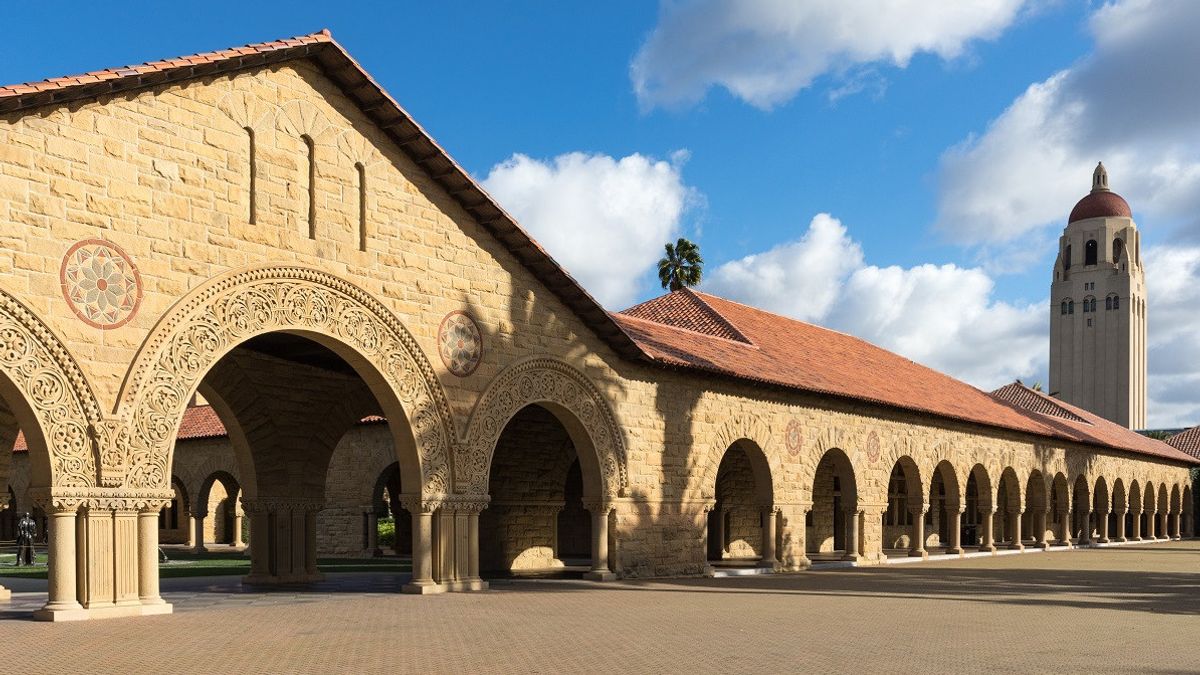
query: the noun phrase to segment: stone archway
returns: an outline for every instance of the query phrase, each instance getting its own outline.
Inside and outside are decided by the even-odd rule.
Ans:
[[[968,473],[964,490],[963,543],[976,546],[980,552],[995,552],[994,537],[994,520],[996,509],[991,479],[985,467],[981,464],[975,464]]]
[[[513,364],[496,376],[478,401],[468,423],[464,455],[456,463],[455,485],[464,493],[478,495],[477,501],[488,501],[490,477],[502,437],[520,412],[542,409],[563,429],[580,468],[582,507],[590,512],[591,570],[586,576],[597,581],[615,577],[609,563],[611,518],[615,498],[625,496],[628,481],[624,437],[609,404],[597,387],[574,367],[558,359],[546,357],[532,357]],[[479,551],[477,524],[472,534],[472,545]]]
[[[963,551],[961,545],[962,515],[964,510],[960,490],[960,484],[952,463],[947,460],[942,460],[934,468],[931,475],[929,492],[930,512],[934,518],[930,528],[938,534],[938,544],[946,554],[961,555]]]
[[[863,511],[859,502],[858,480],[854,466],[848,455],[841,448],[833,447],[824,452],[811,477],[811,492],[812,506],[806,521],[806,541],[810,559],[815,556],[830,555],[851,561],[857,561],[863,557]]]
[[[907,554],[916,557],[927,557],[926,544],[925,519],[929,504],[923,489],[924,484],[917,463],[908,455],[902,455],[892,465],[887,485],[887,508],[882,517],[883,549],[907,549]]]
[[[730,443],[722,454],[713,482],[714,506],[708,517],[706,554],[709,561],[744,561],[753,560],[756,565],[774,570],[778,565],[778,514],[775,507],[774,478],[769,459],[760,444],[748,438],[740,438]]]
[[[426,592],[437,585],[433,569],[432,514],[451,490],[454,432],[449,405],[432,368],[418,344],[398,318],[372,296],[355,285],[324,272],[294,266],[261,266],[224,274],[195,289],[164,314],[140,348],[119,393],[119,415],[127,421],[122,440],[129,458],[124,484],[136,488],[158,488],[170,473],[175,437],[190,398],[210,372],[239,346],[263,337],[280,335],[305,340],[333,354],[361,379],[390,428],[407,498],[421,507],[414,515],[414,550],[412,591]],[[284,494],[259,495],[245,467],[240,468],[247,496],[256,501],[247,505],[255,532],[314,538],[316,510],[322,499]],[[314,548],[306,543],[304,556],[292,556],[290,573],[279,572],[279,579],[297,575],[296,567],[306,567],[307,577],[316,577]],[[266,575],[256,563],[273,543],[252,546],[252,577],[268,581],[278,575],[273,571]],[[210,399],[233,439],[237,425],[215,396]],[[301,524],[290,529],[267,527],[266,521]],[[453,576],[453,569],[443,568],[436,577]]]

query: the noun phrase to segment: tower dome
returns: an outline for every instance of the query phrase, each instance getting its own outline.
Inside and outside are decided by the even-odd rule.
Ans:
[[[1132,217],[1131,209],[1125,199],[1108,188],[1108,174],[1102,163],[1098,163],[1093,175],[1092,191],[1079,201],[1072,210],[1069,217],[1068,224],[1078,221],[1092,218],[1113,217]]]

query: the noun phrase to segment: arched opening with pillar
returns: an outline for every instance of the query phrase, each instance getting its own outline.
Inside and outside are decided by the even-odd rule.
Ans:
[[[930,532],[936,534],[936,542],[927,534],[927,542],[937,547],[940,553],[954,555],[963,554],[961,537],[963,514],[963,508],[958,478],[950,461],[942,460],[934,468],[930,482],[929,499],[929,517],[928,522]]]
[[[1091,493],[1087,478],[1081,474],[1075,479],[1072,490],[1072,513],[1071,524],[1072,534],[1079,546],[1090,546],[1094,541],[1094,524]]]
[[[369,507],[363,514],[363,527],[362,546],[364,554],[368,556],[381,556],[390,554],[400,556],[412,556],[412,526],[411,513],[403,506],[399,462],[393,462],[382,471],[376,480],[370,498]],[[383,541],[384,524],[390,525],[390,541]]]
[[[450,492],[450,442],[454,435],[447,401],[421,349],[395,316],[360,288],[325,273],[296,267],[261,267],[225,274],[193,291],[162,318],[140,349],[120,394],[120,410],[132,420],[128,441],[134,461],[126,469],[126,482],[155,486],[169,471],[177,432],[189,399],[198,391],[209,401],[230,436],[251,529],[251,571],[245,581],[265,584],[315,581],[322,578],[316,563],[316,512],[323,508],[327,468],[334,448],[345,433],[367,415],[385,418],[401,473],[403,495],[421,508],[415,515],[413,580],[404,590],[423,593],[444,590],[444,575],[435,574],[433,512]]]
[[[994,517],[996,510],[990,477],[982,464],[975,464],[968,474],[965,490],[965,506],[963,516],[963,532],[962,537],[964,546],[975,546],[981,552],[992,552],[996,550],[995,544]]]
[[[459,480],[488,505],[475,523],[477,529],[472,540],[482,565],[510,574],[563,569],[563,544],[574,554],[581,554],[580,539],[588,538],[587,557],[574,559],[589,566],[585,579],[608,580],[620,573],[617,540],[610,535],[615,525],[614,510],[627,482],[624,442],[620,426],[600,390],[573,366],[555,358],[536,357],[516,362],[497,375],[476,404],[467,429],[466,454],[458,464]]]
[[[1127,517],[1127,538],[1132,541],[1140,541],[1146,538],[1145,522],[1143,502],[1144,498],[1143,490],[1138,480],[1134,479],[1130,482],[1129,496],[1129,511]]]
[[[857,482],[853,466],[845,452],[836,447],[825,452],[818,464],[814,476],[812,490],[812,507],[806,527],[806,539],[809,557],[814,560],[836,558],[854,561],[863,555],[862,540],[863,513],[859,503]]]
[[[1156,539],[1158,535],[1157,528],[1157,508],[1156,493],[1152,481],[1147,481],[1145,485],[1142,497],[1141,522],[1141,534],[1143,540],[1152,540]]]
[[[1181,507],[1182,513],[1181,536],[1187,538],[1195,537],[1195,514],[1194,496],[1191,486],[1185,486],[1183,490],[1182,503]]]
[[[1026,487],[1026,500],[1022,528],[1026,535],[1027,543],[1038,548],[1049,548],[1048,527],[1049,500],[1047,480],[1041,471],[1034,469],[1030,474]]]
[[[172,476],[171,485],[173,497],[159,513],[159,542],[163,544],[184,544],[195,545],[191,540],[193,531],[189,518],[191,504],[187,490],[182,481],[176,476]]]
[[[1062,546],[1071,546],[1074,541],[1071,522],[1072,513],[1070,495],[1070,487],[1064,472],[1057,472],[1052,481],[1050,493],[1050,514],[1053,519],[1052,528],[1055,534],[1055,544]]]
[[[1005,467],[1002,471],[998,483],[995,502],[997,510],[995,519],[996,541],[1004,543],[1006,547],[1015,550],[1022,550],[1024,546],[1021,534],[1022,530],[1021,526],[1023,508],[1021,486],[1015,470],[1011,467]]]
[[[753,565],[774,569],[778,565],[779,536],[778,515],[774,507],[773,481],[768,461],[761,447],[752,440],[740,439],[728,446],[721,457],[713,486],[716,503],[708,515],[707,534],[709,563],[715,567]]]
[[[1168,535],[1173,539],[1181,539],[1181,493],[1178,484],[1172,486],[1169,505],[1170,513]]]
[[[1169,527],[1170,508],[1169,495],[1165,484],[1160,484],[1158,488],[1157,503],[1157,509],[1156,538],[1165,540],[1171,538]]]
[[[242,543],[242,519],[244,515],[240,502],[241,488],[235,477],[226,471],[219,471],[204,478],[190,506],[191,545],[194,553],[203,553],[214,547],[229,548],[240,548]]]
[[[907,555],[917,557],[927,557],[926,544],[926,503],[923,493],[923,482],[917,465],[911,457],[901,456],[892,465],[887,486],[887,508],[882,517],[884,554],[894,556]]]
[[[1095,543],[1106,544],[1116,537],[1115,526],[1111,519],[1112,505],[1107,482],[1103,476],[1098,476],[1094,484],[1092,509],[1094,526],[1096,538]]]
[[[1113,511],[1112,518],[1114,530],[1113,541],[1120,542],[1127,542],[1130,530],[1129,523],[1129,505],[1124,482],[1120,477],[1113,480],[1112,497],[1112,507]]]

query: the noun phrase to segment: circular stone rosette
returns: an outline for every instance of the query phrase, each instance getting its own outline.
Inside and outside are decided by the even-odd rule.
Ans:
[[[802,449],[803,443],[803,433],[801,424],[798,420],[794,419],[788,422],[786,429],[785,442],[788,453],[794,457],[799,455]]]
[[[866,452],[868,460],[872,464],[876,463],[880,459],[881,453],[880,441],[876,433],[873,430],[869,435],[866,442]]]
[[[74,313],[85,323],[96,328],[107,330],[123,326],[135,316],[141,302],[143,289],[139,272],[131,259],[119,246],[103,240],[90,239],[77,242],[65,253],[60,270],[60,283],[64,297]]]
[[[466,312],[456,311],[447,315],[441,323],[438,333],[439,354],[446,368],[453,374],[460,377],[466,377],[475,371],[482,359],[483,353],[482,335],[475,321]]]

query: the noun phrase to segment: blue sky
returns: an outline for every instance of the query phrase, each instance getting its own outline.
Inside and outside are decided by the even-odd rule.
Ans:
[[[0,48],[0,81],[19,82],[329,29],[337,40],[604,303],[614,310],[660,293],[649,266],[668,237],[696,238],[708,262],[709,291],[852,332],[987,388],[1015,378],[1045,378],[1048,285],[1056,238],[1074,201],[1086,192],[1095,160],[1111,165],[1113,187],[1131,201],[1152,260],[1175,256],[1172,277],[1150,275],[1152,329],[1165,326],[1152,350],[1152,424],[1200,423],[1200,348],[1186,318],[1200,266],[1200,238],[1190,207],[1199,205],[1200,151],[1194,141],[1176,141],[1200,125],[1189,121],[1196,74],[1166,70],[1200,55],[1172,26],[1196,24],[1196,3],[1174,0],[1083,1],[982,0],[953,14],[941,2],[912,0],[898,16],[862,8],[874,3],[681,0],[664,4],[646,1],[594,3],[321,3],[80,4],[67,12],[44,3],[21,3],[3,10],[10,30]],[[1135,87],[1160,110],[1151,115],[1134,103],[1110,104],[1122,87]],[[1105,104],[1122,109],[1102,123]],[[1137,44],[1162,45],[1146,57]],[[1171,294],[1156,304],[1156,284]],[[1150,134],[1150,125],[1175,135]]]

